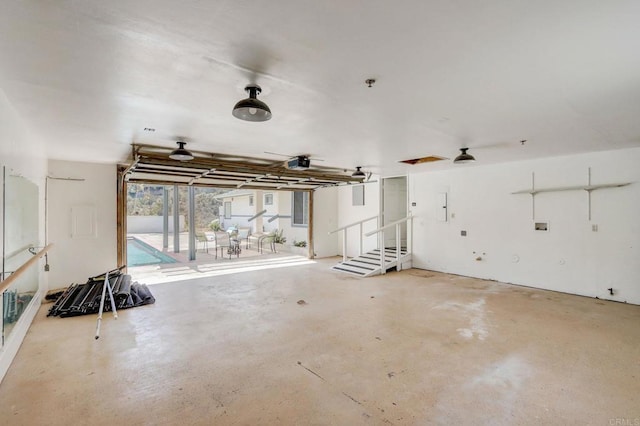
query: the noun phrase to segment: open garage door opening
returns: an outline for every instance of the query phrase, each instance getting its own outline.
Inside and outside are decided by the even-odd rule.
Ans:
[[[309,262],[309,205],[310,193],[305,191],[248,190],[180,185],[160,185],[153,183],[136,183],[126,182],[124,194],[126,198],[126,228],[125,247],[127,271],[136,279],[152,284],[267,268],[294,266]]]

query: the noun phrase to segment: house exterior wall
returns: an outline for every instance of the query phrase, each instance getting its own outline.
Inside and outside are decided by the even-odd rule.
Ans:
[[[223,197],[221,198],[223,202],[232,202],[232,219],[224,219],[223,214],[221,217],[221,222],[225,228],[234,225],[241,227],[252,227],[252,232],[256,232],[254,223],[247,220],[263,209],[267,211],[262,217],[262,231],[267,233],[282,229],[283,235],[286,239],[286,244],[291,245],[295,241],[308,241],[308,226],[292,226],[291,222],[292,208],[292,192],[288,191],[254,191],[254,206],[249,206],[249,194],[244,194],[239,196]],[[266,204],[268,193],[273,197],[271,204]],[[261,210],[258,201],[258,197],[261,197],[263,205]],[[276,216],[278,216],[275,220],[268,221]]]
[[[241,195],[237,196],[220,198],[223,204],[223,208],[220,217],[220,224],[225,229],[232,226],[243,227],[248,227],[252,225],[248,221],[255,213],[255,195],[254,198],[254,206],[249,205],[250,195]],[[232,202],[231,213],[231,218],[225,218],[224,209],[224,202]]]
[[[270,232],[276,229],[281,229],[280,221],[277,218],[275,221],[269,222],[269,219],[276,215],[281,211],[282,195],[282,191],[268,191],[264,190],[266,191],[262,191],[263,203],[263,209],[266,209],[267,211],[263,216],[263,228],[264,232]],[[271,194],[273,198],[273,202],[271,205],[267,205],[266,202],[267,194]]]
[[[224,219],[224,211],[220,216],[220,221],[223,228],[227,228],[231,226],[246,227],[252,228],[252,232],[260,232],[260,230],[255,230],[256,226],[260,227],[257,220],[250,222],[248,220],[261,210],[266,209],[266,213],[262,217],[262,231],[269,232],[278,228],[278,220],[269,223],[268,219],[278,214],[279,210],[280,191],[254,191],[253,194],[254,205],[249,205],[250,194],[234,195],[227,197],[221,197],[221,202],[232,202],[231,219]],[[265,202],[267,194],[271,194],[273,198],[272,204],[268,205]],[[262,208],[260,208],[260,202],[259,197],[262,201]]]
[[[275,208],[268,212],[268,217],[265,215],[265,231],[270,232],[276,230],[282,231],[282,235],[286,238],[286,245],[292,245],[296,241],[300,242],[304,241],[308,243],[308,226],[292,226],[292,201],[293,193],[290,191],[274,191],[274,200],[277,200]],[[267,218],[272,217],[277,214],[280,217],[269,223]]]

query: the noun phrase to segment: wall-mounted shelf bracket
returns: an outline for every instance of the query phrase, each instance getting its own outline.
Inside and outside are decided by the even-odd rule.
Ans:
[[[566,191],[583,190],[587,192],[589,197],[588,216],[589,220],[591,220],[591,192],[595,190],[610,188],[614,188],[626,186],[631,184],[631,182],[616,183],[592,185],[591,182],[591,168],[588,168],[588,185],[564,186],[535,189],[535,173],[532,172],[532,185],[531,189],[520,190],[510,193],[513,194],[530,194],[532,197],[532,219],[535,220],[535,196],[538,194],[548,192],[557,192]]]

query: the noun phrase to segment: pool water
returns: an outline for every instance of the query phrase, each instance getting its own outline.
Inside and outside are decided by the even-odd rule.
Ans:
[[[139,266],[157,264],[176,263],[176,260],[136,238],[129,237],[127,240],[127,266],[131,267],[135,266]]]

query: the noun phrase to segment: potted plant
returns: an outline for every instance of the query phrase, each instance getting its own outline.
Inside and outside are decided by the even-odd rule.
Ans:
[[[291,248],[291,252],[302,256],[308,256],[307,242],[303,240],[304,241],[298,241],[294,240]]]

